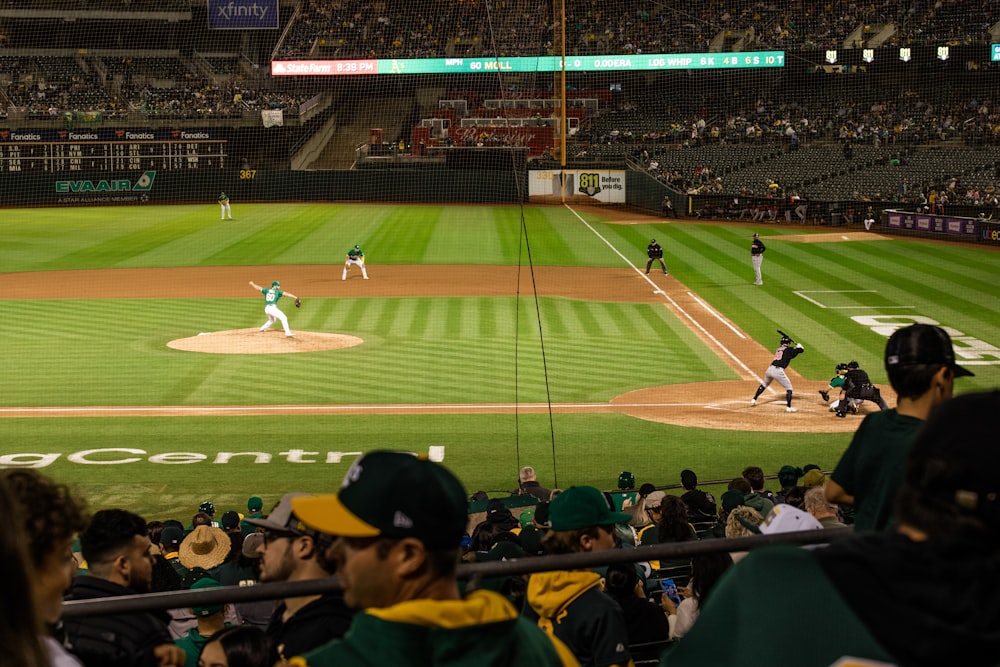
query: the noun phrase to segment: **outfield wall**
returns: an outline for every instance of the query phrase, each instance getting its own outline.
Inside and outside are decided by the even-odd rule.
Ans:
[[[86,171],[0,176],[0,206],[15,207],[81,206],[109,205],[215,203],[220,191],[226,192],[234,204],[256,201],[348,201],[506,203],[522,201],[526,198],[526,172],[489,169],[455,169],[443,164],[430,168],[423,166],[415,168],[399,167],[342,171],[243,170],[239,173],[195,170],[158,170],[114,173]]]
[[[739,220],[731,206],[732,198],[723,196],[700,197],[679,195],[643,172],[633,170],[593,169],[551,170],[504,169],[497,153],[493,153],[479,161],[473,153],[463,154],[464,160],[410,164],[395,162],[347,171],[229,170],[151,170],[143,172],[70,171],[11,174],[0,174],[0,206],[21,207],[215,203],[219,192],[226,191],[234,203],[277,201],[368,201],[428,203],[483,203],[560,202],[554,178],[567,179],[566,186],[573,194],[565,200],[574,204],[625,205],[659,212],[665,196],[673,199],[675,211],[700,212],[707,218]],[[935,215],[897,210],[886,201],[878,204],[876,230],[882,233],[923,236],[1000,246],[1000,224],[956,206],[953,215]],[[810,221],[837,227],[846,224],[840,211],[860,210],[870,202],[832,202],[811,200],[810,209],[823,212],[820,218],[810,216]],[[773,203],[784,209],[780,200],[766,199],[761,203]],[[853,226],[863,228],[858,214]],[[779,212],[776,223],[785,218]]]

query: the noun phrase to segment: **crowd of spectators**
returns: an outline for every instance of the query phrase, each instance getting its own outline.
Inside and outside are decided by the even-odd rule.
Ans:
[[[931,3],[884,2],[879,4],[842,0],[824,3],[802,2],[776,3],[757,0],[713,0],[695,5],[687,3],[643,3],[619,7],[587,0],[566,2],[567,54],[576,55],[638,54],[708,52],[721,35],[724,50],[738,42],[741,50],[840,48],[858,31],[857,44],[873,38],[884,25],[895,27],[885,43],[892,46],[988,44],[987,32],[995,20],[988,5],[958,1]],[[553,4],[518,0],[452,0],[422,7],[399,1],[374,4],[365,0],[311,0],[303,5],[280,47],[281,57],[388,58],[522,56],[553,55],[561,27],[552,13]]]

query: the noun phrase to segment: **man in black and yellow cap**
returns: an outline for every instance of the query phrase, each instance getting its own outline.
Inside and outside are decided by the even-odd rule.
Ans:
[[[545,635],[499,594],[482,589],[461,597],[456,576],[461,541],[468,524],[466,493],[461,483],[442,465],[405,453],[376,450],[361,457],[351,466],[337,495],[302,496],[292,499],[292,510],[306,526],[338,537],[326,554],[335,561],[347,604],[359,610],[346,636],[304,656],[292,659],[291,664],[313,667],[340,665],[408,665],[412,664],[459,665],[574,665],[578,664],[562,643]]]

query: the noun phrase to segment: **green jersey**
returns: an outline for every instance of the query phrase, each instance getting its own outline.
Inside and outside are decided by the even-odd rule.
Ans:
[[[360,259],[364,257],[363,251],[359,248],[352,248],[347,252],[347,258],[354,260]]]
[[[278,301],[284,294],[283,290],[273,287],[268,288],[260,288],[265,298],[266,305],[276,305]]]

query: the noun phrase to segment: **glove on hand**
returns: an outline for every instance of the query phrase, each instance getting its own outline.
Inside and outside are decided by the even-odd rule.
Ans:
[[[296,308],[300,308],[301,306],[301,300],[297,298],[295,301],[295,306]]]

